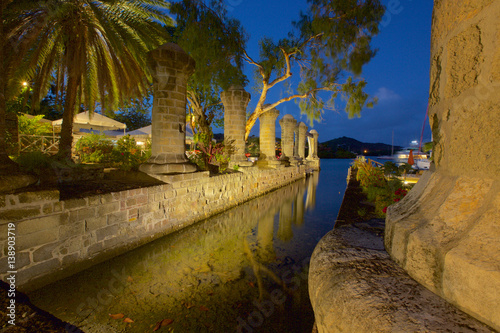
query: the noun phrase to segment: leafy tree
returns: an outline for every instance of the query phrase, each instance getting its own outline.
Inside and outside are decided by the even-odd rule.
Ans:
[[[223,124],[223,108],[220,98],[220,93],[233,85],[243,87],[246,83],[246,79],[242,71],[244,46],[247,38],[238,21],[227,17],[227,12],[224,7],[222,0],[211,0],[207,6],[202,1],[192,0],[182,0],[172,4],[170,11],[176,17],[177,27],[169,29],[172,41],[178,44],[196,60],[196,70],[189,80],[187,89],[188,111],[187,119],[194,131],[206,134],[211,133],[211,125],[214,124],[220,128]]]
[[[57,98],[64,103],[63,120],[59,150],[59,158],[71,159],[72,132],[74,112],[82,105],[92,112],[99,102],[102,109],[114,108],[122,102],[131,98],[140,98],[147,94],[151,80],[151,76],[147,69],[146,53],[166,41],[167,35],[162,25],[172,24],[171,19],[164,14],[168,4],[160,0],[103,0],[99,1],[85,0],[74,1],[54,0],[43,0],[35,2],[26,0],[16,0],[5,7],[9,14],[6,21],[9,41],[13,43],[22,60],[14,72],[12,77],[24,77],[33,87],[33,101],[38,103],[45,95],[53,82]]]
[[[126,103],[124,107],[120,108],[112,117],[116,120],[120,122],[125,123],[128,131],[135,130],[146,126],[151,125],[151,103],[149,99],[145,98],[142,102],[138,101],[133,101]]]
[[[40,122],[44,117],[43,115],[38,115],[31,117],[24,115],[18,115],[18,121],[19,133],[29,135],[44,135],[48,134],[52,132],[52,127],[50,123],[46,123]]]
[[[275,42],[268,38],[261,39],[259,60],[255,60],[245,53],[245,60],[256,68],[256,74],[260,95],[256,106],[247,121],[245,138],[247,138],[256,120],[265,112],[285,102],[293,100],[298,101],[301,112],[306,114],[311,122],[320,119],[323,109],[328,108],[333,109],[335,100],[340,95],[346,100],[346,111],[350,117],[359,116],[363,106],[372,106],[373,102],[364,91],[367,82],[359,78],[363,66],[377,53],[369,47],[372,37],[378,33],[378,24],[384,13],[384,9],[379,0],[309,0],[310,6],[307,14],[301,14],[300,20],[294,23],[295,31],[285,38]],[[267,102],[268,91],[279,84],[286,84],[288,88],[287,96],[271,103]],[[300,82],[294,88],[291,81],[293,69],[300,72]],[[322,98],[329,96],[327,102]]]

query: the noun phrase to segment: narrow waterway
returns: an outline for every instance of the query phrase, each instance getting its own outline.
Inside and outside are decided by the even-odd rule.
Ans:
[[[65,279],[54,283],[29,294],[32,303],[87,332],[226,332],[311,332],[314,320],[307,289],[307,275],[309,258],[319,239],[333,227],[346,187],[347,169],[352,160],[322,160],[320,172],[206,220]]]

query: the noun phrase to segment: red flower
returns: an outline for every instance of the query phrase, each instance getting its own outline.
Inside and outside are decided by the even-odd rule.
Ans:
[[[401,200],[398,198],[396,198],[395,197],[394,202],[398,202]]]
[[[384,207],[382,211],[384,212],[382,213],[386,213],[387,211],[387,207]]]

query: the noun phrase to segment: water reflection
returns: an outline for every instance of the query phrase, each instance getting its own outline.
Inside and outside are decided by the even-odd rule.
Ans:
[[[319,223],[305,224],[305,208],[310,211],[315,205],[319,174],[310,177],[291,184],[191,227],[148,244],[140,248],[34,292],[30,296],[35,304],[59,317],[80,327],[86,332],[142,332],[151,331],[164,319],[173,319],[172,323],[161,330],[179,332],[311,332],[313,319],[307,293],[307,275],[308,259],[316,242],[327,230],[317,231]],[[340,178],[345,184],[345,175]]]

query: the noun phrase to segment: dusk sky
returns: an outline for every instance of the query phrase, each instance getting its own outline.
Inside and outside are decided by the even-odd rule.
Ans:
[[[315,122],[314,127],[319,133],[319,142],[324,142],[339,137],[346,136],[365,142],[379,142],[391,144],[393,131],[395,145],[408,146],[411,140],[419,140],[426,112],[429,86],[430,40],[433,0],[381,0],[388,9],[381,25],[381,32],[373,39],[373,45],[379,50],[376,56],[364,68],[361,76],[368,82],[367,91],[370,95],[378,97],[379,102],[373,109],[364,109],[361,114],[361,118],[348,119],[340,99],[337,105],[337,111],[326,110],[320,123]],[[299,11],[307,9],[307,1],[273,0],[227,0],[230,15],[240,20],[243,26],[250,36],[246,50],[253,59],[258,59],[258,41],[266,35],[276,40],[285,36],[291,28],[291,21],[298,18]],[[309,124],[306,115],[300,115],[299,107],[291,101],[276,107],[280,112],[279,120],[285,114],[291,114],[298,120]],[[253,95],[247,110],[253,110],[259,97],[252,90],[253,81],[245,88]],[[267,103],[275,102],[282,94],[278,89],[272,91],[268,97]],[[424,137],[424,142],[431,139],[430,128],[426,119]],[[245,71],[249,79],[253,78],[253,66],[247,65]],[[258,121],[251,133],[258,135]],[[277,122],[277,136],[280,137],[280,127]]]

